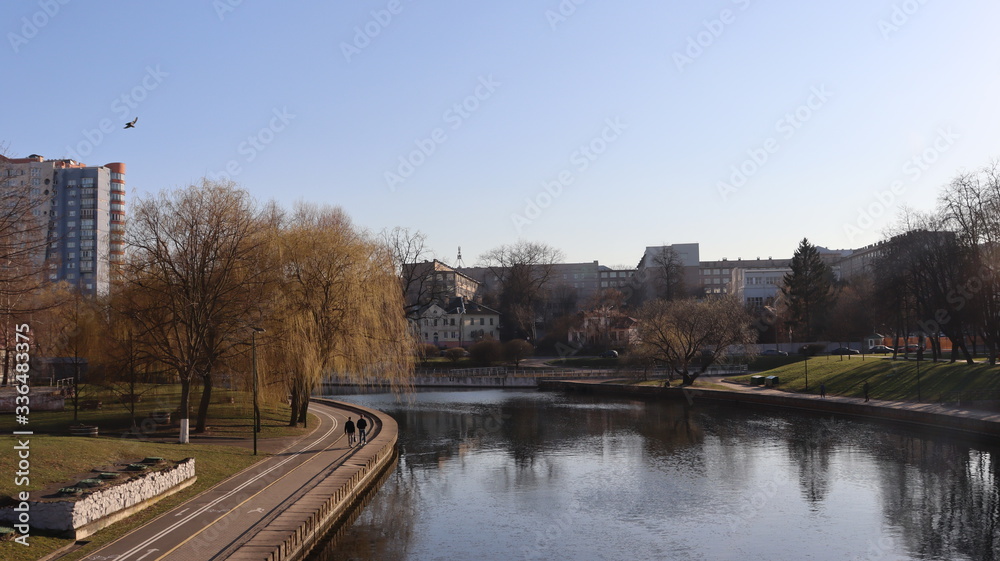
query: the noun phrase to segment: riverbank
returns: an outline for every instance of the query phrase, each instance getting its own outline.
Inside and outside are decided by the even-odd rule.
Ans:
[[[739,406],[774,407],[898,422],[914,425],[960,431],[974,437],[1000,440],[1000,412],[916,402],[881,400],[841,396],[825,396],[788,392],[775,389],[724,382],[730,389],[669,387],[578,381],[545,381],[540,384],[540,390],[577,392],[605,395],[682,400],[693,404],[702,401],[721,402]]]

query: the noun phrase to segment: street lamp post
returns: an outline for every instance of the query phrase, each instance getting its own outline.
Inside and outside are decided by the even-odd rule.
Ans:
[[[260,414],[258,400],[258,377],[256,355],[256,333],[266,331],[262,328],[256,327],[251,327],[252,359],[252,381],[253,403],[253,454],[256,456],[258,452],[258,438],[257,434],[260,430]]]
[[[808,362],[809,356],[808,351],[805,356],[804,364],[805,376],[805,391],[809,391],[808,376]]]

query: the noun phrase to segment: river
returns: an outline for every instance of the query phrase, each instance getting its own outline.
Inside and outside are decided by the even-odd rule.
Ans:
[[[595,397],[522,390],[422,391],[398,399],[390,394],[330,396],[390,413],[399,423],[399,462],[354,522],[312,555],[313,560],[515,560],[520,559],[627,560],[930,560],[1000,560],[1000,446],[972,442],[947,432],[932,434],[908,427],[827,416],[699,403]]]

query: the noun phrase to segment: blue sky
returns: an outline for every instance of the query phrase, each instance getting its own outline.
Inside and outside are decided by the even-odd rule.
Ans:
[[[244,0],[145,2],[40,0],[2,3],[0,62],[6,73],[0,139],[11,156],[75,157],[91,165],[125,161],[130,198],[227,174],[261,200],[275,199],[287,206],[299,200],[340,205],[366,229],[407,226],[425,232],[438,258],[452,263],[459,245],[468,265],[490,248],[526,238],[563,249],[567,260],[635,265],[647,244],[700,242],[702,259],[791,255],[801,237],[834,249],[875,243],[903,206],[931,210],[940,189],[958,173],[978,169],[1000,156],[1000,37],[995,32],[1000,4],[983,0],[847,0],[836,3],[740,0],[693,2],[578,0],[515,2],[400,0],[271,2]],[[137,117],[137,129],[123,131],[123,123]]]

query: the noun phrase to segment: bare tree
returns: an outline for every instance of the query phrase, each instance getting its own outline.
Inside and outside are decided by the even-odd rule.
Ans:
[[[404,311],[408,316],[418,311],[420,307],[434,298],[435,287],[424,263],[431,254],[426,242],[426,235],[419,231],[412,231],[408,228],[396,227],[390,230],[383,230],[378,237],[378,241],[385,247],[399,280],[404,300]]]
[[[957,302],[970,303],[977,313],[974,319],[977,333],[982,336],[988,351],[990,364],[995,364],[1000,346],[1000,189],[1000,162],[995,161],[980,170],[961,174],[952,181],[939,198],[944,221],[954,229],[962,243],[972,254],[973,262],[970,273],[964,276],[959,292],[953,297]]]
[[[22,318],[43,308],[44,304],[37,298],[46,280],[44,276],[48,243],[51,198],[42,190],[31,185],[30,178],[24,175],[25,170],[18,167],[3,154],[5,147],[0,144],[0,344],[5,352],[2,367],[2,385],[8,385],[14,347],[16,343],[14,329],[18,317]]]
[[[543,243],[520,241],[513,244],[500,246],[491,250],[480,256],[479,261],[496,280],[499,287],[498,308],[502,315],[502,331],[504,339],[529,337],[531,341],[536,341],[536,320],[541,310],[553,269],[553,265],[561,261],[564,256],[561,251]]]
[[[673,247],[663,245],[653,258],[653,266],[649,272],[656,288],[657,297],[666,300],[680,299],[688,296],[684,273],[684,266],[681,257]]]
[[[181,383],[180,442],[188,443],[191,382],[195,376],[201,377],[203,388],[196,431],[205,431],[211,394],[213,368],[228,356],[242,352],[237,346],[245,344],[247,327],[260,317],[261,287],[265,280],[263,250],[266,242],[257,205],[248,194],[231,183],[203,180],[202,184],[138,200],[133,207],[127,232],[128,258],[122,271],[124,280],[130,288],[127,308],[150,355],[176,371]]]
[[[753,319],[742,303],[730,296],[701,300],[689,299],[669,301],[657,299],[647,303],[639,313],[637,354],[668,364],[673,371],[681,376],[684,385],[689,385],[713,363],[724,357],[731,346],[741,346],[744,354],[750,355],[754,352],[752,347],[756,340],[756,331],[753,327]],[[692,370],[692,364],[700,365],[696,372]]]

